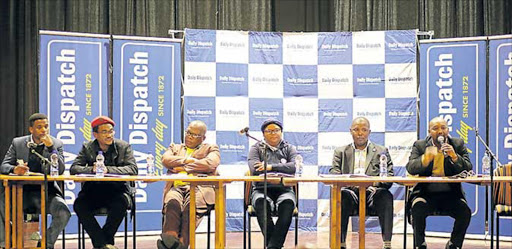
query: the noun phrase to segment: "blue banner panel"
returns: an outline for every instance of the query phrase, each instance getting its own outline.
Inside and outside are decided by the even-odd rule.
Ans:
[[[114,39],[113,44],[114,65],[113,78],[113,117],[116,123],[116,134],[118,138],[129,142],[132,146],[135,158],[138,164],[140,175],[146,175],[146,158],[149,152],[155,156],[155,169],[157,175],[167,174],[161,162],[161,158],[171,142],[180,143],[181,133],[180,97],[181,91],[181,43],[174,41],[160,41],[122,40]],[[153,222],[161,220],[163,182],[150,184],[141,182],[137,182],[136,202],[138,211],[151,214],[149,219],[139,219],[138,230],[161,230],[160,222]]]
[[[477,173],[481,172],[480,160],[485,149],[478,141],[474,132],[475,127],[482,131],[486,131],[486,104],[485,100],[486,92],[486,40],[464,42],[454,40],[453,42],[425,43],[420,43],[420,138],[424,138],[428,133],[428,124],[431,119],[438,116],[443,118],[447,121],[451,136],[463,139],[467,147],[473,167],[473,171]],[[467,233],[472,234],[484,234],[485,206],[485,188],[463,183],[468,203],[472,211],[472,218]],[[446,217],[433,217],[429,219],[427,230],[431,231],[452,232],[452,222],[446,222]],[[481,132],[481,135],[485,137],[485,132]]]
[[[512,37],[505,39],[489,40],[489,125],[490,147],[502,164],[512,163]],[[500,221],[500,235],[508,236],[512,236],[512,219],[502,218]]]
[[[39,112],[48,114],[50,130],[51,135],[61,140],[64,144],[64,153],[67,172],[79,152],[84,142],[94,139],[90,125],[91,120],[96,116],[108,114],[107,88],[108,84],[108,54],[109,40],[102,38],[79,37],[52,35],[40,35],[40,70],[39,93]],[[66,203],[72,207],[80,188],[74,181],[65,181],[65,195]],[[66,228],[69,232],[76,233],[76,226],[75,222]]]

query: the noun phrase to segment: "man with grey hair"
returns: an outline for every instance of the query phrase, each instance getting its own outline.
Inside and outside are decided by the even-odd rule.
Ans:
[[[209,186],[197,186],[195,190],[191,190],[189,184],[181,181],[175,181],[173,182],[167,182],[164,189],[164,201],[162,213],[164,217],[161,238],[157,242],[157,249],[183,249],[188,248],[190,239],[189,234],[190,191],[196,191],[196,224],[198,225],[206,212],[208,207],[214,205],[215,199],[215,193],[213,187]],[[215,175],[217,167],[220,163],[220,153],[217,145],[204,143],[206,137],[207,127],[204,122],[197,120],[189,123],[185,133],[185,144],[171,144],[168,149],[164,154],[162,160],[163,165],[168,169],[168,174],[186,174],[195,175],[200,174]]]
[[[381,155],[385,155],[387,159],[387,176],[393,176],[393,164],[388,151],[385,147],[369,141],[369,136],[371,132],[369,120],[364,117],[357,117],[352,122],[350,130],[353,139],[353,143],[337,148],[334,153],[332,166],[329,172],[332,174],[359,174],[373,176],[379,176],[380,172],[380,159]],[[366,203],[370,212],[375,212],[378,216],[382,232],[383,244],[383,249],[390,249],[391,245],[393,218],[393,197],[389,189],[393,183],[382,183],[378,182],[367,188],[366,193]],[[359,187],[351,186],[342,188],[342,217],[341,221],[342,229],[342,237],[341,248],[346,248],[345,242],[347,233],[349,216],[356,213],[359,202]]]

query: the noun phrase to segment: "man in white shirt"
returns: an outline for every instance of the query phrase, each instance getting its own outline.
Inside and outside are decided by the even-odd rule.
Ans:
[[[379,176],[380,170],[380,158],[382,154],[386,155],[387,161],[387,176],[393,176],[393,165],[388,150],[383,146],[370,142],[368,138],[371,132],[369,121],[363,117],[358,117],[353,120],[350,130],[353,140],[351,144],[337,148],[334,153],[332,166],[329,172],[332,174],[356,174],[372,176]],[[391,244],[393,220],[393,197],[389,190],[393,183],[382,183],[378,182],[366,189],[366,203],[369,212],[378,215],[382,233],[384,249],[391,249]],[[357,213],[359,204],[358,187],[352,186],[342,188],[342,241],[341,249],[347,248],[345,242],[348,225],[349,216]]]

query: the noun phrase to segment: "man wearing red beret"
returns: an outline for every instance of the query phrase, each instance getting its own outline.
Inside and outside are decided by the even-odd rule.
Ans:
[[[74,204],[74,209],[80,221],[92,240],[93,248],[109,249],[118,248],[114,246],[114,236],[125,215],[127,209],[132,205],[130,196],[134,194],[135,191],[128,182],[94,182],[85,182]],[[83,147],[70,168],[70,174],[94,174],[96,171],[96,158],[100,150],[104,156],[105,173],[123,175],[138,175],[138,170],[131,146],[125,141],[113,138],[115,133],[114,128],[115,124],[113,120],[105,116],[99,116],[94,119],[91,124],[95,140],[84,143]],[[102,229],[94,217],[93,211],[106,206],[108,212],[106,222]]]

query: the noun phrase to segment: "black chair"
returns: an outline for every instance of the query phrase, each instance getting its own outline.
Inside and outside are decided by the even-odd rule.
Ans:
[[[134,192],[130,194],[125,193],[125,197],[129,200],[129,206],[126,214],[124,220],[124,248],[127,249],[128,247],[128,213],[129,211],[132,223],[132,232],[133,238],[132,240],[133,244],[132,249],[136,249],[136,211],[135,194]],[[78,249],[85,249],[85,231],[81,224],[80,220],[78,220]],[[105,216],[109,213],[107,208],[99,208],[94,211],[94,216]],[[132,180],[129,185],[135,190],[135,184]]]
[[[410,208],[408,203],[409,197],[412,191],[412,189],[408,186],[406,186],[405,199],[405,214],[407,219],[407,223],[405,221],[404,222],[404,248],[406,248],[406,238],[407,240],[406,228],[407,224],[408,223],[412,225],[412,215],[409,208]],[[429,213],[428,216],[449,216],[449,214],[447,211],[434,210],[434,211]],[[414,232],[413,234],[413,248],[416,248],[416,242],[414,238]],[[409,205],[412,206],[412,205],[413,204]]]
[[[247,249],[247,240],[248,242],[248,248],[251,248],[251,232],[250,217],[256,217],[256,213],[254,208],[251,203],[250,196],[251,196],[252,184],[250,183],[244,182],[244,187],[245,191],[244,198],[244,215],[243,228],[244,232],[243,236],[244,244],[244,249]],[[298,205],[299,201],[299,192],[298,185],[294,185],[293,187],[296,197],[297,204],[293,212],[293,216],[295,221],[295,248],[298,244],[298,233],[299,209]],[[274,212],[268,212],[273,217],[278,217],[277,213],[274,209]],[[246,235],[246,231],[248,231],[248,236]]]
[[[211,243],[210,244],[211,230],[211,212],[214,211],[214,205],[208,205],[207,208],[207,212],[206,210],[205,216],[207,216],[207,249],[210,249]]]
[[[512,183],[499,182],[501,183],[494,183],[493,196],[494,205],[494,209],[497,215],[496,220],[497,235],[496,240],[496,248],[499,248],[499,241],[500,243],[499,236],[500,232],[499,227],[499,223],[500,217],[506,216],[511,218],[512,214]],[[494,176],[512,176],[512,164],[508,164],[498,168],[494,170]]]

